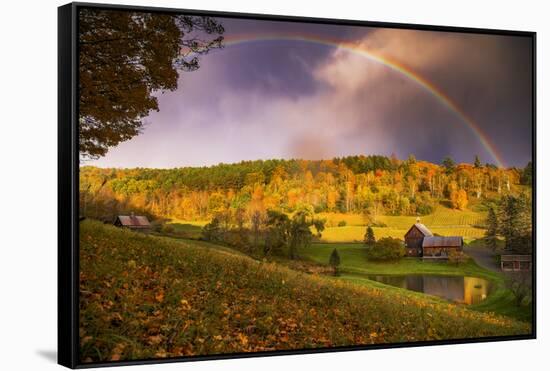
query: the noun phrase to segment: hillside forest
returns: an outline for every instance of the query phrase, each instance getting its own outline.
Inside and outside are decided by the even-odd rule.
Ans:
[[[516,244],[523,247],[530,238],[530,199],[531,167],[502,169],[489,164],[482,165],[476,155],[472,164],[465,163],[457,164],[448,157],[440,164],[418,161],[412,156],[402,161],[393,156],[351,156],[329,160],[312,161],[306,160],[271,160],[245,161],[234,164],[221,164],[209,167],[189,167],[170,169],[105,169],[93,167],[82,167],[80,173],[80,209],[83,216],[110,222],[116,215],[135,213],[145,214],[158,223],[173,220],[203,225],[213,220],[207,227],[213,229],[249,231],[253,235],[233,242],[238,245],[257,243],[260,231],[276,223],[276,218],[293,217],[304,220],[302,227],[315,227],[314,234],[319,236],[325,227],[345,226],[345,216],[360,216],[363,225],[385,227],[383,216],[417,216],[429,215],[439,208],[461,211],[474,210],[477,215],[483,215],[472,224],[482,231],[487,228],[487,213],[507,220],[513,229],[517,223],[527,221],[521,236]],[[504,215],[505,205],[517,202],[515,215]],[[342,220],[323,217],[337,214]]]

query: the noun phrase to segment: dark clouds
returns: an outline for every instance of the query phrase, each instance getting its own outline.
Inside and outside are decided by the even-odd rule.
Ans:
[[[403,159],[411,153],[418,158],[439,162],[444,156],[451,155],[458,161],[471,161],[476,153],[486,162],[494,161],[470,129],[432,94],[407,77],[357,54],[333,47],[297,41],[260,41],[230,46],[205,56],[198,71],[181,75],[178,91],[158,95],[160,112],[154,112],[147,119],[148,124],[144,133],[112,150],[95,164],[102,166],[143,166],[166,167],[211,164],[261,158],[301,157],[310,159],[359,154],[396,154]],[[400,62],[435,84],[478,124],[502,154],[505,164],[523,166],[531,157],[531,52],[529,38],[481,35],[300,24],[296,23],[231,20],[224,20],[228,35],[288,33],[305,34],[356,42],[371,51]]]

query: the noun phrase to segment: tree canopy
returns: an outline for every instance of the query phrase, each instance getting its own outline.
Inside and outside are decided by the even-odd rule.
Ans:
[[[158,91],[173,90],[177,88],[179,71],[193,71],[199,68],[199,56],[208,53],[212,48],[222,48],[224,28],[216,19],[209,17],[136,12],[92,9],[81,9],[79,16],[79,147],[81,157],[97,158],[105,155],[110,148],[139,134],[143,124],[142,120],[153,110],[158,110],[158,101],[154,93]]]

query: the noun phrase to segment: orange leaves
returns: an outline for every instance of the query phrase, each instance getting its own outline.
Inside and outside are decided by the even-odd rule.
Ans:
[[[165,297],[164,290],[161,289],[160,292],[159,290],[155,296],[155,300],[160,303],[162,303],[164,300],[164,295]]]
[[[112,355],[110,359],[110,361],[119,361],[121,359],[121,355],[117,353],[116,353]]]
[[[161,350],[155,353],[155,357],[158,358],[165,358],[169,355],[168,354],[164,349],[161,349]]]
[[[180,300],[181,307],[183,310],[187,310],[191,309],[191,306],[187,300],[183,299]]]
[[[248,344],[248,337],[245,335],[241,333],[239,333],[238,336],[238,338],[240,342],[243,346],[247,346]]]
[[[117,361],[121,359],[121,356],[124,351],[125,347],[126,349],[126,344],[122,343],[119,343],[113,348],[112,353],[110,359],[112,361]]]
[[[147,343],[150,345],[157,345],[161,343],[163,339],[163,336],[161,335],[152,335],[154,336],[149,336],[147,339]]]
[[[82,337],[80,342],[81,346],[84,346],[85,345],[93,339],[93,337],[91,336],[85,336],[83,337]]]
[[[110,319],[111,325],[116,326],[121,326],[119,325],[123,322],[123,318],[120,313],[116,312],[111,314]]]
[[[180,243],[154,237],[139,236],[99,225],[82,223],[81,260],[85,262],[80,276],[81,291],[89,294],[80,294],[80,339],[81,361],[104,361],[134,358],[165,357],[321,347],[465,337],[526,333],[529,329],[527,325],[490,314],[475,312],[459,306],[427,300],[417,295],[406,295],[395,290],[374,289],[323,277],[304,274],[275,263],[253,264],[247,258],[219,252],[191,241]],[[97,257],[98,249],[86,244],[86,236],[93,232],[101,247],[101,256]],[[130,268],[129,260],[136,260],[136,269]],[[113,253],[112,245],[119,245],[118,251]]]

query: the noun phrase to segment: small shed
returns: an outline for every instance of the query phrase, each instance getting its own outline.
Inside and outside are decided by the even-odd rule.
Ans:
[[[532,255],[501,255],[500,259],[501,263],[501,271],[528,271],[532,270]]]
[[[447,259],[450,251],[452,250],[457,251],[462,251],[463,245],[463,238],[460,236],[430,236],[424,238],[422,243],[423,255],[424,258]]]
[[[151,225],[147,217],[139,215],[135,215],[119,215],[115,218],[114,225],[119,227],[126,228],[133,230],[141,231],[146,232],[150,231]]]
[[[407,256],[417,257],[422,255],[422,247],[423,241],[425,237],[431,237],[434,235],[432,233],[424,224],[417,222],[408,230],[404,237],[406,246],[406,250]]]

